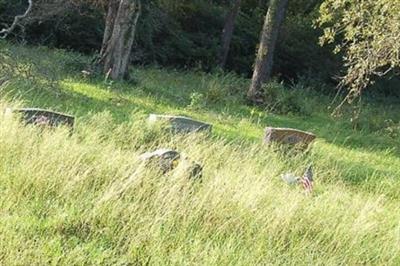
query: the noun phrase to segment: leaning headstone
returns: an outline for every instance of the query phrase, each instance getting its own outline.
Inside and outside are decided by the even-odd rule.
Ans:
[[[146,162],[151,162],[155,161],[158,165],[163,173],[165,173],[169,171],[174,169],[177,165],[180,158],[180,153],[174,150],[166,149],[161,149],[154,151],[145,153],[140,156],[140,159]]]
[[[299,147],[306,150],[310,143],[311,143],[315,140],[316,136],[312,133],[299,130],[290,128],[279,128],[267,127],[265,131],[265,135],[264,142],[268,144],[274,143],[287,145]]]
[[[154,123],[158,122],[165,123],[170,127],[173,132],[177,133],[181,133],[206,132],[211,132],[212,128],[212,125],[186,117],[182,116],[164,115],[150,114],[149,119],[149,123]]]
[[[202,178],[203,167],[199,164],[195,162],[192,162],[189,169],[189,175],[191,179],[196,180],[201,180]]]
[[[35,108],[17,108],[13,109],[8,107],[5,112],[6,115],[11,115],[15,113],[20,114],[22,118],[26,124],[32,124],[40,126],[56,127],[61,125],[70,127],[73,130],[75,118],[73,116],[61,113],[43,109]]]
[[[140,156],[140,159],[148,163],[154,162],[164,174],[174,169],[183,161],[185,161],[187,167],[186,171],[189,173],[189,178],[194,179],[201,179],[203,167],[199,164],[195,162],[189,160],[186,156],[182,156],[179,152],[169,149],[161,149],[154,151],[145,153]]]

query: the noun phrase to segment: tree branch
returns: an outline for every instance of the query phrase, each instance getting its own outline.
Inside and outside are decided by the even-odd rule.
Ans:
[[[24,14],[15,16],[14,20],[12,24],[9,28],[5,28],[0,31],[0,39],[5,39],[17,26],[20,20],[23,19],[28,16],[28,15],[32,9],[33,3],[33,1],[32,0],[28,0],[29,5],[27,9]]]

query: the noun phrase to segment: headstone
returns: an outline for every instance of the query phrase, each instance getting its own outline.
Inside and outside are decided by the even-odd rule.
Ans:
[[[178,165],[180,157],[180,153],[174,150],[166,149],[161,149],[154,151],[145,153],[140,156],[140,159],[147,162],[156,161],[162,172],[165,173],[173,169]]]
[[[308,145],[314,141],[317,136],[312,133],[303,131],[295,129],[289,128],[279,128],[267,127],[265,131],[265,135],[264,142],[268,144],[274,143],[287,145],[301,147],[299,148],[306,149]]]
[[[14,108],[16,109],[7,108],[5,112],[7,116],[8,115],[12,115],[13,113],[17,113],[21,115],[25,123],[30,124],[41,126],[57,127],[62,125],[67,126],[73,129],[74,125],[75,118],[73,116],[61,113],[43,109],[35,108]]]
[[[142,154],[140,157],[141,160],[147,162],[155,162],[156,164],[164,174],[174,169],[178,166],[181,161],[189,162],[189,160],[186,156],[182,156],[179,152],[169,149],[160,149],[155,151]],[[194,162],[187,163],[188,167],[185,171],[187,170],[189,174],[189,178],[194,179],[201,179],[203,167],[199,163]]]
[[[172,131],[176,133],[190,133],[203,131],[206,132],[211,132],[212,128],[212,125],[186,117],[182,116],[164,115],[150,114],[149,119],[149,123],[162,122],[167,123],[171,128]]]
[[[191,179],[196,180],[201,180],[202,178],[203,167],[200,164],[193,162],[192,163],[190,166],[189,173]]]

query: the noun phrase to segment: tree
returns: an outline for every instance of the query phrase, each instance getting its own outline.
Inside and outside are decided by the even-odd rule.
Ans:
[[[135,37],[138,19],[141,11],[141,0],[110,0],[108,6],[108,10],[106,18],[106,23],[100,57],[101,57],[100,62],[103,68],[104,73],[109,76],[114,80],[126,78],[128,74],[128,66],[133,43]]]
[[[265,20],[261,35],[259,48],[255,63],[253,75],[250,87],[247,94],[248,99],[255,103],[260,103],[263,101],[260,94],[260,90],[263,83],[268,82],[270,78],[272,70],[274,53],[281,25],[284,19],[285,12],[287,7],[288,0],[271,0]]]
[[[103,70],[104,74],[115,80],[126,78],[128,74],[128,69],[130,56],[136,32],[137,24],[141,9],[141,0],[91,0],[87,1],[79,0],[54,0],[50,1],[44,0],[38,0],[36,1],[28,0],[29,6],[24,14],[16,16],[11,26],[0,31],[0,37],[5,38],[18,26],[44,20],[49,17],[62,15],[67,8],[71,8],[88,3],[95,6],[107,6],[107,12],[105,24],[105,28],[99,62]]]
[[[347,71],[340,81],[339,88],[347,88],[347,95],[339,107],[346,102],[352,102],[355,98],[359,97],[364,89],[372,82],[374,76],[383,76],[400,66],[400,2],[391,0],[368,0],[360,1],[338,0],[325,0],[320,9],[320,16],[316,24],[324,28],[324,34],[320,39],[322,45],[329,43],[337,43],[334,53],[343,52],[344,65]]]
[[[224,68],[226,63],[229,51],[232,38],[233,34],[235,21],[240,9],[241,1],[242,0],[234,0],[233,6],[232,7],[228,12],[225,19],[224,29],[223,29],[221,41],[221,46],[219,54],[218,63],[221,68]]]
[[[8,27],[1,30],[0,33],[0,38],[5,39],[9,34],[13,32],[18,25],[20,21],[28,16],[32,9],[33,4],[32,0],[28,0],[28,3],[29,5],[24,14],[15,16],[13,23]]]

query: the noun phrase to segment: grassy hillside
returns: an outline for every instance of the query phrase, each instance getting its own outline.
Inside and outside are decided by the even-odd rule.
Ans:
[[[288,264],[300,265],[321,264],[375,264],[400,265],[400,214],[398,205],[400,186],[400,105],[393,100],[381,99],[365,105],[355,131],[348,115],[333,119],[326,108],[332,99],[317,92],[317,86],[299,84],[287,87],[273,83],[268,90],[281,100],[275,109],[288,114],[282,115],[247,106],[242,101],[240,95],[247,89],[248,80],[232,75],[195,73],[153,68],[136,68],[131,72],[135,80],[125,83],[113,83],[98,77],[85,77],[79,72],[87,65],[88,59],[76,54],[39,48],[26,48],[0,43],[0,58],[13,66],[1,65],[0,74],[10,79],[9,85],[1,87],[0,109],[9,106],[43,107],[76,115],[77,123],[73,136],[64,128],[43,132],[32,126],[25,127],[0,115],[0,265],[37,265],[50,264],[73,265],[141,265],[186,264],[221,265]],[[186,178],[185,165],[181,165],[166,176],[143,166],[137,157],[143,152],[161,147],[176,148],[205,166],[202,183],[194,183]],[[261,144],[265,126],[293,127],[314,132],[319,136],[309,154],[290,156]],[[186,115],[214,124],[213,136],[176,137],[148,125],[145,118],[151,112]],[[300,188],[289,187],[281,181],[280,174],[290,171],[300,175],[311,161],[314,165],[316,182],[313,196],[306,196]]]

